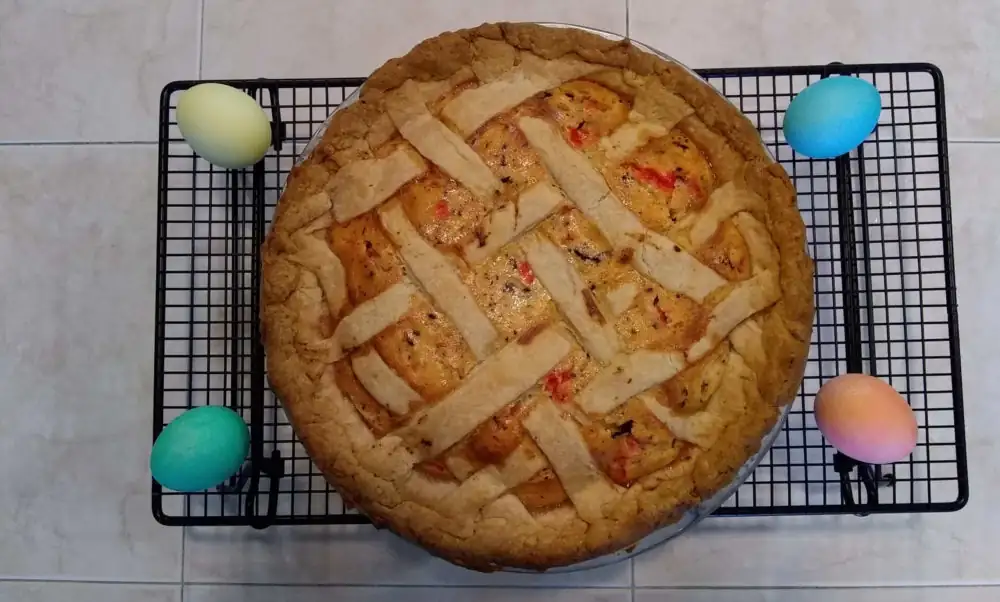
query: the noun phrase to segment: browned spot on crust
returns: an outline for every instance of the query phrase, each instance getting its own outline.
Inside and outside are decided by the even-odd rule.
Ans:
[[[594,294],[589,288],[585,288],[582,292],[583,299],[589,316],[594,319],[600,324],[605,324],[606,320],[601,312]]]
[[[476,363],[475,358],[457,329],[444,315],[437,312],[425,300],[413,301],[410,312],[400,321],[386,329],[372,340],[373,345],[388,365],[418,392],[425,401],[433,402],[452,390]],[[417,409],[418,405],[413,404],[411,410]]]
[[[521,345],[528,345],[534,338],[548,327],[548,323],[540,323],[530,328],[518,336],[517,342]]]
[[[398,422],[387,409],[371,396],[355,376],[348,359],[344,359],[334,364],[335,381],[342,392],[354,406],[376,436],[380,437],[390,432],[398,426]]]
[[[486,463],[499,463],[517,448],[521,443],[525,435],[522,420],[527,411],[527,404],[516,402],[499,412],[478,427],[471,437],[470,444],[470,452],[480,461]]]
[[[695,253],[695,257],[730,281],[740,281],[751,277],[751,261],[748,248],[738,229],[729,220],[722,223],[716,231]]]
[[[401,279],[406,270],[402,261],[374,213],[367,213],[344,224],[335,225],[331,230],[331,247],[341,260],[345,270],[349,297],[354,304],[359,304],[377,296]]]
[[[686,350],[700,338],[706,330],[709,313],[705,307],[692,299],[681,294],[669,291],[655,283],[647,282],[647,286],[638,293],[632,305],[618,317],[615,326],[620,338],[627,343],[628,349],[669,349]]]
[[[545,468],[527,482],[512,489],[512,493],[517,496],[529,511],[538,512],[560,506],[569,500],[565,490],[551,468]]]

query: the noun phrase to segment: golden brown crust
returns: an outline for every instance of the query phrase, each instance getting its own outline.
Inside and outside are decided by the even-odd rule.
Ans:
[[[584,31],[527,24],[488,24],[472,29],[446,33],[422,42],[405,56],[388,62],[369,77],[356,103],[335,113],[316,151],[292,171],[263,250],[263,292],[262,315],[270,381],[311,457],[348,502],[362,509],[378,526],[385,526],[452,562],[482,571],[511,566],[543,570],[622,549],[656,528],[669,524],[731,480],[735,472],[756,451],[784,405],[793,399],[800,383],[811,332],[813,311],[812,262],[805,252],[805,229],[795,203],[795,191],[784,171],[769,158],[753,125],[720,95],[681,66],[660,59],[624,42],[611,41]],[[329,355],[310,341],[331,336],[334,323],[317,319],[310,323],[300,315],[303,291],[322,296],[314,275],[290,258],[300,249],[292,235],[330,212],[330,202],[324,191],[332,175],[352,161],[371,158],[395,132],[384,111],[384,98],[406,82],[464,81],[470,68],[481,78],[504,71],[519,50],[546,59],[574,58],[610,68],[594,79],[628,91],[630,84],[620,73],[655,77],[663,86],[695,109],[677,127],[706,153],[720,182],[734,180],[764,199],[766,210],[756,217],[770,230],[779,252],[780,301],[754,317],[767,358],[748,358],[741,382],[747,408],[721,432],[714,446],[704,450],[687,445],[675,461],[633,482],[600,520],[585,521],[566,503],[526,520],[499,501],[472,522],[441,515],[422,493],[410,495],[382,476],[358,452],[376,441],[360,416],[341,401]],[[336,320],[354,308],[349,304]]]

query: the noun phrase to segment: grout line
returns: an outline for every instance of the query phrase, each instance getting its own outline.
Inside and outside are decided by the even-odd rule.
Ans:
[[[696,586],[684,585],[644,586],[638,589],[646,590],[687,591],[737,591],[741,592],[762,591],[808,591],[812,592],[821,591],[842,591],[847,592],[865,590],[898,590],[917,589],[921,590],[966,589],[1000,589],[1000,585],[994,582],[946,583],[927,584],[923,583],[905,584],[879,584],[813,585],[806,584],[796,585],[714,585]]]
[[[84,141],[62,140],[40,141],[18,141],[0,141],[0,147],[24,147],[47,146],[114,146],[118,145],[151,146],[159,144],[154,140],[98,140]],[[1000,144],[1000,138],[950,138],[946,141],[950,144],[974,144],[985,145]],[[769,139],[764,142],[773,142],[773,139]]]
[[[197,46],[196,44],[197,52],[196,75],[198,80],[202,79],[203,65],[204,30],[204,19],[206,0],[200,0],[199,5],[199,10],[197,18],[198,35]]]
[[[948,138],[947,142],[954,144],[954,143],[971,144],[993,144],[1000,143],[1000,138],[996,137],[977,138],[957,137]]]
[[[486,584],[383,583],[369,582],[282,582],[216,581],[207,580],[186,581],[182,584],[175,581],[148,581],[68,578],[52,577],[47,578],[13,577],[0,577],[0,583],[21,583],[36,584],[53,583],[58,584],[129,585],[175,587],[200,586],[282,587],[299,588],[313,587],[376,588],[401,588],[424,589],[436,588],[451,589],[537,589],[552,590],[556,589],[577,590],[619,590],[628,589],[627,585],[603,584],[580,585],[568,583],[550,584],[506,584],[502,583]]]
[[[146,145],[156,145],[157,141],[117,141],[109,140],[87,141],[70,141],[57,140],[53,141],[0,141],[0,147],[15,147],[22,146],[26,147],[39,146],[102,146],[125,145],[135,145],[139,146]]]
[[[181,551],[180,566],[180,602],[184,602],[185,594],[184,592],[185,588],[185,566],[186,544],[186,536],[188,532],[188,527],[182,527]]]
[[[420,584],[398,583],[381,583],[371,582],[367,583],[347,582],[340,583],[320,582],[313,583],[307,582],[245,582],[213,581],[188,581],[185,587],[200,586],[278,587],[297,588],[391,588],[422,589],[447,589],[458,590],[462,589],[479,590],[495,589],[516,590],[626,590],[628,586],[603,584],[581,585],[567,583],[555,584],[507,584],[498,582],[491,584],[443,584],[424,583]]]
[[[397,584],[345,582],[341,583],[319,582],[255,582],[233,581],[188,581],[185,586],[220,586],[304,588],[308,587],[331,588],[358,588],[469,589],[474,590],[493,589],[516,590],[534,589],[551,590],[561,589],[572,590],[623,590],[626,586],[610,584],[579,585],[566,583],[560,584],[426,584]],[[1000,589],[1000,584],[994,581],[943,583],[820,585],[801,584],[793,585],[684,585],[643,586],[631,588],[634,596],[635,590],[720,591],[818,590],[853,591],[878,589],[889,590],[920,589]],[[165,581],[82,579],[53,577],[43,578],[0,577],[0,583],[107,585],[128,585],[174,587],[181,586],[179,582]]]
[[[626,39],[630,39],[630,4],[631,0],[625,0],[625,35]]]
[[[178,581],[162,581],[128,580],[92,579],[66,578],[57,576],[44,578],[36,577],[26,577],[0,576],[0,584],[5,583],[16,583],[39,584],[51,583],[56,584],[82,584],[105,585],[128,585],[151,586],[176,587],[180,585]]]
[[[631,602],[635,602],[636,591],[635,580],[635,556],[629,558],[630,570],[630,589],[631,597],[630,595]]]

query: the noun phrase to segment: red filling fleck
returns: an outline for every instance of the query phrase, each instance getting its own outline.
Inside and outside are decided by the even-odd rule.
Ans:
[[[626,436],[619,438],[620,444],[620,453],[622,458],[627,459],[634,457],[640,453],[641,449],[641,445],[635,437],[631,435],[626,435]]]
[[[609,469],[609,475],[614,482],[624,485],[629,482],[628,473],[628,469],[632,459],[641,453],[641,445],[636,438],[631,435],[627,435],[618,439],[619,443],[618,452],[610,464]]]
[[[612,480],[620,485],[624,485],[628,483],[626,461],[624,458],[617,458],[612,461],[609,467],[609,475]]]
[[[570,371],[566,370],[553,371],[546,375],[543,386],[550,395],[554,401],[561,403],[567,402],[571,395],[572,377]]]
[[[670,323],[670,318],[668,314],[660,307],[655,300],[653,306],[658,313],[661,320],[665,323]]]
[[[525,261],[521,261],[518,266],[518,270],[521,278],[525,284],[530,286],[535,280],[535,277],[532,270],[530,265]]]
[[[424,462],[420,465],[426,473],[439,478],[449,478],[452,476],[444,461],[440,459],[433,459]]]
[[[435,218],[438,220],[442,220],[448,218],[451,214],[451,210],[446,200],[440,200],[435,204],[434,211]]]
[[[572,145],[577,148],[582,148],[590,137],[589,133],[581,127],[574,127],[572,128],[567,128],[568,137]]]
[[[652,168],[644,166],[632,165],[631,170],[636,179],[645,183],[669,192],[673,191],[676,186],[677,176],[672,172],[662,172]]]
[[[692,179],[690,180],[685,180],[684,183],[688,190],[691,196],[697,199],[700,199],[704,197],[703,191],[697,181]]]

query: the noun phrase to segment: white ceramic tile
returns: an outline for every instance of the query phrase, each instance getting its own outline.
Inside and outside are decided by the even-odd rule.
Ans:
[[[197,77],[198,0],[158,0],[154,2],[136,2],[132,0],[47,0],[43,2],[20,2],[2,0],[0,8],[0,141],[21,141],[156,140],[158,101],[161,88],[170,81]]]
[[[388,532],[380,532],[369,526],[310,528],[275,527],[262,532],[239,528],[192,528],[188,530],[185,552],[185,578],[188,582],[227,583],[350,584],[405,585],[415,584],[553,586],[628,586],[631,580],[628,561],[602,568],[572,573],[534,574],[497,573],[483,574],[457,567],[434,557]]]
[[[798,0],[764,0],[753,2],[733,2],[729,0],[710,0],[694,3],[681,0],[631,0],[631,35],[694,67],[819,64],[835,61],[864,63],[906,61],[934,62],[943,70],[946,84],[951,137],[1000,137],[1000,106],[995,101],[1000,85],[1000,72],[989,67],[1000,50],[1000,14],[996,1],[970,0],[814,0],[806,3]]]
[[[813,589],[750,590],[742,589],[680,590],[636,590],[635,602],[800,602],[804,600],[811,602],[939,602],[943,600],[950,602],[994,602],[1000,595],[1000,589],[993,587],[943,587],[939,588],[883,588]]]
[[[0,384],[0,576],[140,581],[176,580],[180,577],[181,531],[158,526],[151,517],[147,463],[151,437],[156,195],[156,150],[152,145],[0,147],[0,197],[4,209],[0,227]]]
[[[181,602],[181,589],[179,585],[102,584],[93,583],[41,582],[0,582],[0,600],[7,602],[63,602],[67,601],[84,602]]]
[[[281,2],[266,0],[205,0],[203,75],[207,78],[240,77],[363,77],[388,59],[403,54],[424,38],[446,31],[494,21],[558,21],[571,22],[623,33],[625,28],[625,0],[506,0],[499,2],[469,2],[465,0],[381,0],[377,2],[366,0],[285,0]]]
[[[414,602],[456,602],[474,599],[478,602],[505,602],[515,598],[520,602],[627,602],[631,599],[629,590],[589,589],[560,590],[548,588],[530,590],[526,589],[450,588],[348,587],[234,586],[188,586],[185,590],[185,601],[190,602],[271,602],[278,600],[285,602],[328,602],[332,600],[346,600],[361,602],[395,602],[403,599]]]
[[[1000,498],[1000,443],[995,434],[1000,419],[1000,406],[996,402],[994,374],[1000,359],[996,338],[1000,328],[1000,317],[995,308],[1000,291],[1000,275],[996,259],[1000,254],[1000,242],[995,233],[1000,220],[1000,208],[991,192],[1000,188],[1000,144],[958,144],[950,146],[954,233],[971,490],[970,502],[964,510],[953,514],[852,517],[740,518],[710,519],[688,535],[636,559],[636,585],[657,586],[915,585],[969,583],[1000,583],[1000,556],[994,552],[1000,537],[1000,522],[996,518],[996,500]]]

